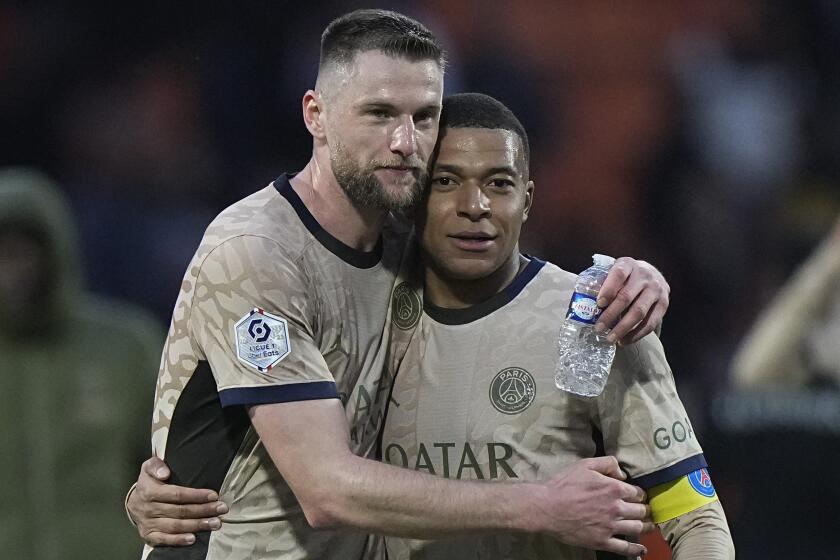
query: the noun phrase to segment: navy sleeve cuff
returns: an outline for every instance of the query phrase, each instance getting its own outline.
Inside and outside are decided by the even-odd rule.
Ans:
[[[708,466],[703,454],[699,454],[683,460],[667,468],[633,479],[632,483],[646,490],[658,485],[675,480],[692,472]]]
[[[338,393],[335,383],[331,381],[321,381],[281,385],[270,385],[262,387],[230,388],[219,391],[219,397],[223,407],[239,405],[252,405],[338,398]]]

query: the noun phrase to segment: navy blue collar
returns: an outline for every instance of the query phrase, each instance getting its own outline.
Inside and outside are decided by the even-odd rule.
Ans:
[[[449,325],[467,324],[486,316],[499,309],[514,299],[537,274],[546,262],[531,256],[529,262],[525,267],[514,279],[511,283],[502,290],[488,299],[471,307],[454,309],[435,306],[428,299],[424,297],[424,310],[427,315],[438,322]]]
[[[325,248],[347,263],[357,268],[365,269],[374,267],[380,262],[383,251],[383,243],[381,234],[375,248],[369,252],[360,251],[345,244],[326,231],[309,211],[288,180],[295,174],[283,174],[273,181],[274,187],[291,205],[306,228]]]

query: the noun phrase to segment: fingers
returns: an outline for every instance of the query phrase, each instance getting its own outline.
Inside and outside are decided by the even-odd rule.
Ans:
[[[214,491],[206,489],[196,489],[185,487],[170,485],[165,485],[158,489],[159,499],[155,501],[173,504],[200,504],[218,501],[218,494]]]
[[[146,503],[159,502],[165,504],[204,504],[217,501],[219,497],[217,492],[207,489],[196,489],[160,483],[143,484],[141,475],[141,480],[138,484],[137,491],[141,500]]]
[[[191,534],[170,534],[154,531],[153,531],[143,535],[144,541],[150,545],[155,546],[170,546],[175,547],[192,545],[195,541],[195,535]]]
[[[642,291],[648,286],[643,273],[636,274],[635,270],[626,274],[622,268],[616,275],[617,281],[621,279],[622,283],[615,291],[614,295],[608,292],[607,297],[602,297],[603,287],[599,293],[598,304],[603,310],[595,326],[596,331],[603,332],[610,328],[614,329],[621,318],[622,313],[626,313]],[[637,323],[644,315],[636,319]],[[615,270],[615,265],[610,273]]]
[[[129,497],[127,506],[132,518],[136,521],[141,537],[150,545],[187,546],[195,542],[195,532],[217,530],[223,524],[218,516],[227,513],[228,507],[219,500],[218,492],[207,489],[197,489],[167,484],[163,481],[170,479],[170,470],[162,460],[153,457],[143,463],[136,489]]]
[[[597,457],[585,460],[586,467],[590,469],[615,479],[620,480],[626,480],[626,474],[621,470],[616,458],[612,456],[606,456],[604,457]]]
[[[612,343],[627,338],[628,333],[646,320],[649,313],[655,306],[661,295],[657,290],[649,288],[644,288],[626,310],[621,318],[612,330],[607,337]],[[654,325],[649,328],[645,334],[653,330]]]
[[[220,529],[222,525],[222,521],[218,518],[211,518],[209,519],[190,519],[186,520],[176,519],[156,519],[149,523],[146,532],[150,534],[153,533],[173,535],[172,536],[190,534],[203,531],[212,531]]]
[[[608,338],[611,342],[620,341],[625,344],[635,342],[652,331],[661,321],[669,305],[670,286],[658,270],[648,263],[624,257],[616,261],[599,294],[598,305],[604,308],[595,328],[600,333],[612,328]]]
[[[648,520],[643,522],[643,527],[640,536],[645,535],[652,532],[657,529],[656,525],[652,520]]]
[[[622,491],[621,499],[629,503],[634,504],[635,508],[641,505],[648,507],[646,503],[645,504],[647,497],[645,491],[641,488],[632,484],[622,483],[621,487]]]
[[[623,519],[638,521],[643,522],[651,520],[651,511],[648,504],[633,502],[629,499],[623,501],[619,506],[619,516]]]
[[[649,311],[645,319],[625,334],[623,338],[618,341],[619,344],[624,345],[631,344],[637,342],[658,328],[667,309],[668,304],[667,299],[665,301],[661,300],[656,303]]]
[[[196,542],[194,533],[202,531],[214,531],[220,529],[222,525],[221,519],[215,516],[228,512],[227,506],[219,501],[207,504],[191,505],[183,505],[152,503],[148,505],[148,510],[139,524],[141,535],[148,544],[155,545],[178,546],[188,546]]]
[[[627,257],[621,257],[615,261],[608,274],[599,292],[597,303],[598,307],[605,309],[613,302],[618,295],[620,291],[625,285],[635,266],[635,259]],[[609,324],[614,323],[618,316],[616,315]]]
[[[142,466],[142,472],[144,472],[153,478],[160,481],[164,481],[168,479],[170,475],[170,472],[166,464],[160,459],[156,457],[152,457],[144,462]]]
[[[210,502],[205,504],[189,505],[180,504],[180,505],[161,503],[152,503],[149,508],[150,516],[157,518],[167,518],[177,520],[200,520],[210,518],[215,518],[228,512],[228,506],[221,502]]]
[[[636,539],[640,537],[645,527],[645,522],[638,520],[622,520],[615,523],[615,534],[628,537],[634,539]]]
[[[629,556],[633,557],[647,555],[647,548],[640,544],[627,541],[614,537],[609,539],[608,539],[605,545],[602,549],[606,551],[611,552],[620,556]]]

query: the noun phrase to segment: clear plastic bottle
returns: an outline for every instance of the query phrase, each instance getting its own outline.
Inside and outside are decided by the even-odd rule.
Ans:
[[[555,372],[555,383],[559,389],[582,396],[591,397],[600,395],[604,388],[615,354],[616,346],[607,340],[606,333],[600,335],[594,331],[594,326],[601,312],[596,303],[599,291],[615,259],[606,255],[595,254],[593,258],[593,265],[581,273],[577,280],[566,317],[560,330],[559,339],[559,357]]]

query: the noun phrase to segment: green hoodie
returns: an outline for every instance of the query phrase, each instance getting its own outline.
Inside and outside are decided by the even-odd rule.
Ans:
[[[29,169],[0,170],[0,231],[11,229],[33,233],[45,242],[48,258],[46,285],[51,286],[33,308],[17,318],[0,310],[0,450],[0,549],[4,558],[35,560],[60,559],[139,559],[141,545],[135,529],[127,522],[121,505],[126,489],[136,477],[141,459],[149,455],[149,434],[152,399],[163,339],[161,326],[147,314],[126,304],[103,300],[83,291],[76,231],[66,202],[49,179]]]

